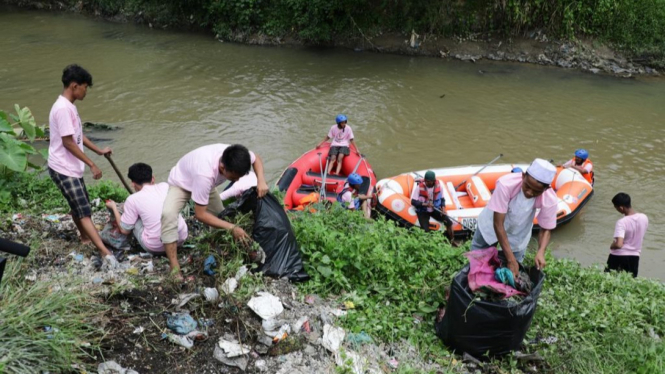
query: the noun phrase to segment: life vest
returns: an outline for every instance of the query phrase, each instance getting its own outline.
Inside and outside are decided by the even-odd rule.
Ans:
[[[418,183],[419,193],[419,197],[423,198],[427,203],[429,200],[429,195],[425,183],[424,178],[416,181]],[[442,190],[440,181],[436,180],[434,187],[433,196],[433,202],[442,199]],[[428,208],[417,208],[418,211],[422,211]]]
[[[346,192],[351,192],[353,196],[354,195],[358,195],[355,189],[351,188],[348,182],[344,184],[343,188],[340,193],[337,194],[337,200],[343,207],[347,208],[349,203],[342,200],[343,196]]]
[[[589,158],[587,159],[579,166],[584,169],[587,165],[591,165],[592,167],[592,171],[588,173],[582,174],[582,175],[589,183],[593,185],[594,181],[595,177],[594,179],[593,165]],[[571,161],[572,165],[576,165],[574,157]]]

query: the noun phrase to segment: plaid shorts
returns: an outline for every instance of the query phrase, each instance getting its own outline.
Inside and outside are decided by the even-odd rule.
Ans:
[[[86,217],[91,217],[92,213],[87,190],[83,178],[77,178],[63,175],[49,168],[49,175],[61,192],[67,201],[71,209],[71,213],[74,218],[80,219]]]

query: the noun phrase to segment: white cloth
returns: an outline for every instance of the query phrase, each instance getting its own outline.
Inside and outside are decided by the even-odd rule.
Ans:
[[[525,251],[531,236],[536,210],[534,206],[536,199],[528,199],[521,190],[509,203],[504,223],[504,227],[508,237],[508,241],[513,252],[521,252]],[[494,211],[484,208],[478,218],[478,227],[484,239],[488,243],[496,243],[498,240],[494,228]]]
[[[549,162],[543,159],[536,158],[527,169],[527,173],[535,179],[540,182],[548,185],[551,184],[556,174],[556,168]]]

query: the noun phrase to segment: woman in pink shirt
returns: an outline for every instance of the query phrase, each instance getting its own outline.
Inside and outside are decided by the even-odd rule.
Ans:
[[[638,273],[639,259],[645,234],[648,227],[648,218],[644,213],[639,213],[632,208],[630,195],[624,193],[618,193],[612,200],[615,209],[625,216],[618,220],[615,227],[614,239],[610,247],[611,252],[608,258],[607,265],[605,271],[608,272],[612,270],[631,272],[635,278]]]
[[[319,143],[316,147],[318,149],[326,142],[332,138],[332,141],[327,159],[328,163],[326,173],[330,173],[333,165],[336,161],[337,165],[335,174],[339,175],[340,174],[344,157],[350,154],[350,144],[354,144],[354,136],[351,127],[347,125],[347,118],[344,114],[340,114],[336,118],[337,125],[333,125],[330,129],[328,134],[324,140]],[[360,155],[357,145],[356,146],[356,154]]]

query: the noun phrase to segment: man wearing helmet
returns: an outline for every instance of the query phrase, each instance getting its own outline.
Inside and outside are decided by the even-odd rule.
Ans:
[[[365,218],[370,219],[371,217],[371,206],[368,201],[373,197],[370,191],[365,194],[361,194],[360,192],[363,181],[362,177],[356,173],[352,173],[348,178],[341,192],[337,196],[337,201],[344,207],[351,210],[361,210]]]
[[[436,179],[435,173],[430,170],[425,173],[424,179],[417,181],[417,188],[414,188],[411,198],[411,204],[415,207],[416,213],[420,226],[424,231],[429,232],[430,230],[429,222],[431,217],[438,221],[442,222],[446,228],[446,235],[453,245],[454,233],[452,227],[452,222],[445,212],[445,200],[443,197],[443,187],[440,181]]]
[[[589,155],[588,151],[584,149],[577,149],[574,154],[574,158],[570,160],[561,166],[567,168],[571,168],[577,170],[589,183],[594,184],[594,177],[593,166],[592,162],[588,159]]]
[[[328,134],[324,140],[319,143],[316,147],[318,149],[326,142],[332,138],[332,141],[329,152],[328,157],[327,173],[331,173],[332,167],[336,160],[337,165],[335,174],[339,175],[341,171],[343,158],[350,154],[350,144],[354,144],[354,136],[351,127],[347,125],[347,117],[343,114],[339,114],[336,118],[337,125],[333,125],[330,129]],[[356,144],[356,154],[360,156],[360,153]]]

